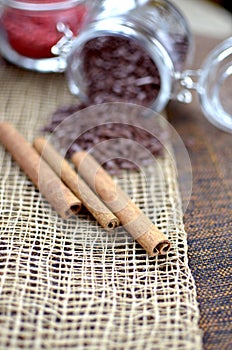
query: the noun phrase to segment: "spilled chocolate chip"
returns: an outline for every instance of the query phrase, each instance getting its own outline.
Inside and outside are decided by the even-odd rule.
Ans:
[[[155,133],[149,133],[150,127],[143,129],[133,125],[133,121],[128,125],[121,124],[115,116],[115,124],[106,118],[108,111],[91,110],[87,109],[87,115],[81,113],[82,117],[73,118],[70,123],[63,123],[67,118],[79,111],[86,110],[85,107],[111,102],[124,102],[149,107],[159,94],[161,81],[157,66],[146,51],[132,39],[115,36],[106,36],[92,39],[86,43],[82,51],[82,57],[88,103],[59,107],[52,116],[50,123],[44,127],[44,131],[52,133],[61,148],[67,151],[66,156],[70,157],[72,153],[81,149],[86,150],[94,149],[96,158],[104,163],[105,168],[112,173],[116,173],[122,169],[135,170],[140,166],[149,164],[150,155],[159,156],[163,153],[163,143],[166,136],[165,132],[158,126]],[[170,34],[163,44],[171,56],[176,70],[180,67],[186,59],[189,41],[184,37],[176,34]],[[139,150],[127,143],[119,141],[120,139],[133,140],[133,146],[136,142],[141,146]],[[131,107],[126,113],[138,118],[136,108]],[[111,140],[110,148],[103,144],[106,140]],[[95,146],[101,144],[100,150],[96,150]]]

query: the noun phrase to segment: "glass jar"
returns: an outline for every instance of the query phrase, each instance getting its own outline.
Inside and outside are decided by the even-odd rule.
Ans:
[[[185,70],[192,60],[194,47],[192,36],[187,23],[180,11],[169,0],[129,0],[115,3],[111,0],[97,1],[94,16],[73,42],[67,55],[67,68],[66,72],[70,91],[88,104],[117,101],[122,101],[140,104],[151,108],[159,112],[163,110],[171,98],[186,103],[190,103],[192,99],[192,90],[197,90],[204,113],[208,120],[222,130],[232,132],[232,108],[231,103],[232,79],[231,75],[232,57],[232,37],[225,41],[211,53],[198,71]],[[59,52],[62,56],[62,46]]]
[[[123,2],[116,2],[109,0],[105,0],[100,2],[94,17],[91,22],[87,25],[74,42],[72,49],[67,58],[67,75],[70,88],[73,93],[80,96],[82,100],[88,103],[96,103],[118,101],[135,102],[161,111],[167,103],[170,97],[175,73],[183,70],[190,61],[192,52],[192,37],[188,26],[183,16],[172,4],[165,0],[141,1],[128,0]]]
[[[0,52],[2,56],[12,63],[27,69],[36,70],[40,72],[60,72],[65,70],[66,66],[66,60],[62,57],[58,56],[52,51],[52,47],[63,37],[64,28],[70,28],[69,32],[66,31],[66,42],[68,35],[73,38],[77,35],[85,23],[87,16],[87,2],[82,0],[16,0],[2,0],[0,16]]]

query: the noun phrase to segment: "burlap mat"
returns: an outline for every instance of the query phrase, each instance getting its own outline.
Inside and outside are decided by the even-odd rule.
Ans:
[[[180,197],[174,171],[167,158],[161,159],[149,174],[150,182],[146,186],[140,173],[123,173],[118,180],[124,188],[147,214],[169,237],[173,246],[167,257],[149,258],[145,252],[123,232],[110,234],[105,233],[85,211],[78,218],[66,221],[62,221],[6,152],[0,146],[0,215],[1,249],[0,272],[1,276],[0,319],[0,349],[106,349],[171,349],[196,350],[201,349],[201,333],[198,327],[199,315],[194,281],[188,266],[186,236],[182,220]],[[46,123],[49,114],[59,105],[73,101],[73,97],[68,93],[63,75],[44,75],[25,71],[1,62],[1,74],[0,119],[12,122],[30,142],[38,134],[40,127]],[[160,168],[165,176],[160,177]]]

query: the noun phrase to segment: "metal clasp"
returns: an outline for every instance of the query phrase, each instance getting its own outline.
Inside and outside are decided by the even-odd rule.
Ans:
[[[189,90],[194,90],[199,91],[199,85],[198,80],[201,73],[201,70],[186,70],[184,71],[175,73],[175,82],[174,97],[177,101],[188,104],[192,102],[192,92]]]
[[[63,57],[66,57],[68,53],[69,53],[72,46],[72,44],[74,40],[74,35],[70,28],[62,22],[58,22],[56,26],[58,32],[65,34],[63,36],[51,49],[52,54]]]

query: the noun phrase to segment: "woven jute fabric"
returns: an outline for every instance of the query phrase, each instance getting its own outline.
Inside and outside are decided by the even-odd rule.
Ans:
[[[198,327],[199,313],[197,302],[195,284],[188,265],[186,233],[183,226],[181,204],[175,172],[168,157],[157,158],[157,165],[145,170],[150,183],[145,182],[141,172],[124,172],[116,179],[122,187],[162,231],[166,233],[172,244],[171,252],[166,256],[150,258],[142,248],[130,238],[122,228],[112,233],[106,233],[85,210],[78,217],[63,221],[40,194],[7,152],[0,146],[0,275],[0,349],[103,349],[107,350],[128,349],[171,349],[196,350],[201,349],[201,332]],[[40,128],[48,122],[48,117],[59,105],[73,102],[73,98],[67,90],[64,75],[40,74],[21,70],[2,61],[0,79],[1,83],[0,110],[1,120],[9,121],[31,142],[36,135],[40,134]]]
[[[185,215],[185,223],[188,234],[188,245],[189,263],[196,282],[197,292],[201,315],[199,324],[203,332],[203,342],[205,350],[227,350],[232,349],[232,295],[231,282],[232,271],[231,264],[232,258],[231,254],[232,214],[232,157],[231,153],[232,145],[232,136],[217,129],[208,122],[201,111],[198,98],[194,95],[194,100],[191,106],[185,106],[175,103],[170,104],[168,112],[170,120],[184,141],[190,156],[193,172],[193,188],[191,200]],[[193,68],[198,68],[209,53],[220,41],[206,37],[195,37],[196,44],[195,57],[193,63]]]

